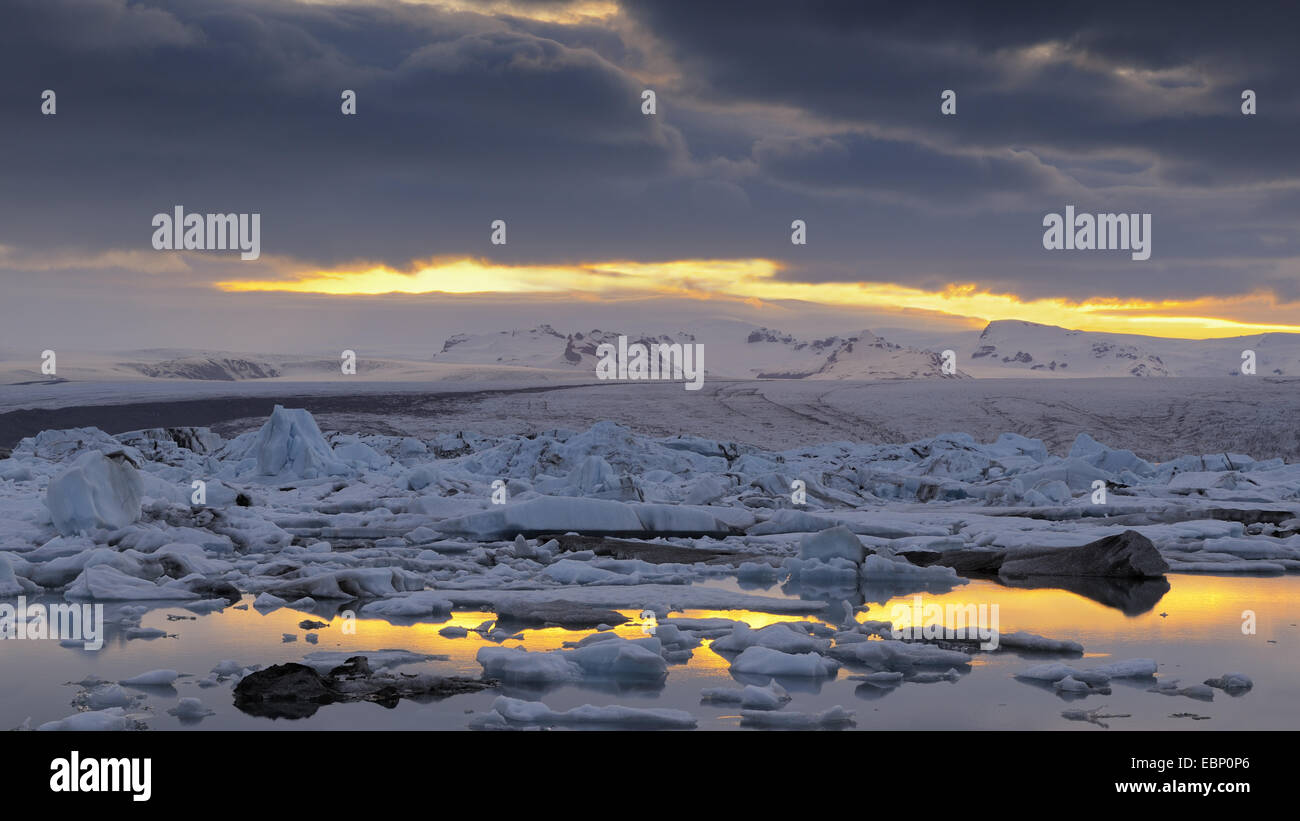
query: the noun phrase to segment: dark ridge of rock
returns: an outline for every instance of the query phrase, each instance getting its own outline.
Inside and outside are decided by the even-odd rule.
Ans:
[[[754,559],[750,556],[724,549],[706,550],[640,541],[574,534],[565,534],[549,537],[558,541],[562,552],[575,552],[589,550],[599,556],[605,556],[621,559],[639,559],[653,564],[672,563],[690,564],[694,563],[731,564]]]
[[[1212,508],[1205,511],[1200,511],[1198,515],[1218,520],[1239,522],[1248,525],[1260,523],[1278,525],[1294,517],[1295,513],[1291,510],[1237,509]]]
[[[419,701],[433,700],[494,687],[497,683],[491,680],[382,673],[374,673],[364,655],[350,658],[323,676],[311,667],[296,663],[278,664],[252,673],[240,680],[234,689],[234,705],[246,714],[261,717],[294,719],[310,717],[322,706],[335,703],[366,701],[392,708],[404,697]]]
[[[1169,571],[1169,567],[1150,540],[1137,531],[1127,530],[1120,534],[1106,537],[1080,547],[1060,548],[1019,548],[1007,551],[998,573],[1004,577],[1054,576],[1081,576],[1119,578],[1156,578]]]
[[[917,551],[903,552],[899,554],[914,564],[924,567],[934,565],[949,567],[960,575],[979,574],[995,575],[999,572],[1007,552],[1003,550],[982,550],[956,549],[941,552]]]
[[[542,624],[552,624],[571,629],[593,628],[602,624],[617,626],[630,620],[616,611],[572,601],[555,600],[543,602],[517,601],[502,601],[497,604],[498,625],[505,624],[537,625]]]

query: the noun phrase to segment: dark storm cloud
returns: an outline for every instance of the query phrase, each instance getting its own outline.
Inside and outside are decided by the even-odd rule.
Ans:
[[[1295,46],[1300,9],[1282,4],[1256,4],[1240,9],[1217,3],[1007,3],[931,2],[922,4],[753,2],[740,14],[726,5],[656,0],[628,0],[628,11],[663,38],[699,93],[722,98],[780,102],[818,115],[904,128],[920,136],[947,143],[990,148],[1031,145],[1083,153],[1105,150],[1148,153],[1159,158],[1169,182],[1235,182],[1296,177],[1300,163],[1292,149],[1300,108],[1295,79],[1300,67],[1300,51]],[[1246,121],[1239,113],[1241,89],[1255,89],[1268,116]],[[959,91],[959,118],[945,120],[937,115],[939,91],[950,88]],[[1054,50],[1033,56],[1031,49],[1050,44]]]
[[[148,247],[150,216],[179,203],[194,211],[261,211],[265,233],[264,252],[293,254],[326,261],[354,257],[385,258],[395,263],[439,253],[488,253],[488,223],[502,217],[517,224],[515,237],[534,239],[542,254],[554,253],[561,234],[571,247],[579,232],[568,229],[609,206],[622,184],[665,175],[685,153],[676,131],[639,113],[641,88],[617,67],[586,47],[573,47],[479,15],[442,13],[430,8],[301,6],[283,3],[173,3],[150,14],[99,2],[19,2],[7,19],[0,55],[6,127],[0,137],[0,170],[7,183],[1,214],[8,229],[2,241]],[[42,88],[56,89],[60,112],[54,117],[34,116]],[[340,91],[357,90],[359,115],[349,119],[340,113]],[[111,36],[90,46],[82,27],[103,25]],[[130,17],[148,22],[128,37],[115,34]],[[92,19],[65,39],[62,20],[80,21],[82,12]]]
[[[1177,297],[1234,293],[1257,285],[1293,292],[1290,270],[1270,258],[1294,257],[1300,162],[1293,147],[1300,120],[1295,16],[1280,6],[1236,9],[1209,3],[841,3],[628,1],[623,18],[560,23],[529,18],[527,10],[563,3],[518,2],[497,16],[418,5],[309,5],[279,1],[9,0],[0,32],[0,245],[26,249],[147,250],[151,215],[181,203],[189,210],[263,214],[263,251],[329,264],[359,258],[399,265],[436,255],[477,254],[509,262],[771,256],[790,264],[783,277],[799,281],[868,279],[930,285],[969,281],[1032,295]],[[1150,211],[1155,224],[1153,263],[1139,267],[1122,256],[1064,257],[1041,250],[1041,216],[1071,203],[1083,210]],[[641,75],[658,77],[660,114],[650,119],[640,113]],[[810,245],[792,250],[788,228],[793,218],[808,220]],[[490,246],[488,224],[497,217],[509,221],[509,246]],[[1259,92],[1260,115],[1241,117],[1239,93],[1246,86]],[[39,93],[47,87],[59,92],[57,117],[39,116]],[[939,91],[958,90],[958,116],[939,116]],[[358,117],[339,114],[343,88],[358,91]]]

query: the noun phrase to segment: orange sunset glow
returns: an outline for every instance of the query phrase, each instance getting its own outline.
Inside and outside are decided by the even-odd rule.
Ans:
[[[334,295],[428,294],[572,294],[588,298],[649,296],[756,301],[797,300],[839,307],[858,307],[880,311],[926,311],[970,320],[972,325],[998,320],[1020,320],[1081,330],[1198,339],[1219,338],[1271,332],[1300,333],[1300,325],[1264,320],[1279,314],[1279,304],[1271,294],[1257,293],[1228,298],[1199,298],[1152,301],[1103,297],[1074,301],[1059,298],[1026,299],[1013,294],[991,292],[971,283],[953,283],[941,290],[927,290],[895,283],[861,282],[799,282],[782,279],[783,263],[767,259],[691,259],[656,262],[618,261],[541,265],[510,265],[469,257],[432,259],[403,272],[381,264],[303,273],[293,278],[266,280],[227,280],[216,285],[227,292],[283,292]]]

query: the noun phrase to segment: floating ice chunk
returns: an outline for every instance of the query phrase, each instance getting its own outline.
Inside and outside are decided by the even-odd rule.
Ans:
[[[118,683],[125,686],[146,687],[163,687],[172,685],[180,675],[177,671],[168,669],[157,669],[120,681]]]
[[[190,591],[174,581],[161,586],[153,582],[129,576],[111,565],[102,564],[87,567],[65,590],[65,598],[70,600],[126,601],[143,600],[190,600],[200,598],[199,594]]]
[[[646,503],[629,505],[637,517],[642,531],[648,534],[658,533],[667,534],[713,534],[724,535],[729,532],[729,527],[707,508],[681,505],[653,504]]]
[[[1131,659],[1093,668],[1094,672],[1103,674],[1113,678],[1144,678],[1156,676],[1158,665],[1154,659]]]
[[[1044,479],[1035,484],[1025,496],[1026,501],[1030,499],[1030,494],[1035,494],[1047,503],[1057,505],[1068,504],[1072,499],[1072,493],[1070,488],[1065,482],[1054,479]]]
[[[104,709],[77,713],[62,719],[41,724],[36,729],[40,731],[73,731],[77,732],[96,731],[120,731],[132,728],[138,723],[129,718],[121,706]]]
[[[878,555],[866,556],[861,566],[861,578],[873,581],[914,580],[927,585],[937,584],[954,586],[968,583],[967,580],[957,575],[953,568],[937,565],[925,567],[914,565],[904,560],[897,560]]]
[[[1243,673],[1227,673],[1217,678],[1207,679],[1202,683],[1207,686],[1223,690],[1230,693],[1237,692],[1243,692],[1253,687],[1253,681]]]
[[[999,647],[1030,652],[1082,654],[1084,650],[1082,645],[1075,641],[1053,639],[1022,631],[1000,632],[998,636]]]
[[[946,671],[941,672],[935,671],[925,671],[909,673],[904,679],[910,683],[926,683],[949,682],[957,681],[962,674],[955,668],[950,668]]]
[[[842,558],[861,565],[866,555],[866,549],[856,535],[845,526],[840,525],[812,534],[806,535],[801,539],[799,551],[800,558],[827,561],[833,558]]]
[[[303,409],[289,409],[276,405],[270,417],[258,432],[251,446],[251,454],[256,460],[256,473],[262,476],[276,476],[309,479],[329,475],[345,474],[350,470],[345,463],[336,457],[311,414]]]
[[[305,568],[286,575],[305,574],[297,578],[286,579],[272,584],[266,591],[282,597],[300,597],[307,596],[317,599],[385,598],[404,592],[421,591],[425,585],[424,579],[417,574],[397,567],[365,567],[340,570],[321,570]]]
[[[658,640],[629,640],[616,638],[573,649],[544,652],[531,652],[518,648],[484,647],[479,650],[476,657],[487,677],[511,682],[542,684],[578,681],[588,678],[658,683],[667,677],[667,663],[660,653]]]
[[[747,685],[741,689],[729,688],[708,688],[702,691],[701,698],[702,703],[725,704],[738,704],[742,709],[759,710],[778,710],[791,700],[785,689],[774,680],[766,686]]]
[[[673,651],[689,651],[701,643],[701,638],[691,632],[682,630],[677,626],[670,623],[659,623],[655,629],[654,635],[661,643],[666,650]]]
[[[1055,691],[1071,694],[1089,694],[1094,692],[1109,693],[1109,688],[1105,683],[1093,684],[1080,680],[1071,675],[1067,676],[1053,683]]]
[[[345,441],[340,441],[333,449],[333,456],[338,460],[354,467],[365,468],[372,470],[381,470],[391,464],[391,460],[368,445],[356,439],[345,437]]]
[[[603,498],[632,501],[641,499],[641,494],[631,476],[620,476],[601,456],[587,455],[562,479],[550,478],[539,481],[537,488],[540,493],[595,498]]]
[[[613,532],[633,532],[641,530],[641,522],[630,506],[620,502],[607,500],[544,496],[506,506],[440,522],[438,528],[440,532],[467,536],[482,541],[510,538],[521,533],[576,531],[586,533]]]
[[[437,614],[449,614],[453,606],[452,602],[439,596],[436,591],[419,591],[364,604],[359,612],[365,616],[372,616],[398,618],[415,618]]]
[[[229,606],[229,602],[225,599],[203,599],[198,601],[188,602],[183,606],[189,611],[202,614],[222,610]]]
[[[918,642],[907,642],[895,640],[869,641],[839,644],[829,650],[831,656],[842,661],[866,665],[877,669],[906,672],[914,667],[936,666],[945,667],[970,665],[970,657],[965,653]]]
[[[879,686],[884,685],[894,685],[902,682],[904,678],[904,673],[896,671],[878,671],[865,674],[859,674],[848,676],[853,680],[859,680]]]
[[[811,714],[807,713],[779,712],[760,710],[741,710],[741,723],[745,725],[771,729],[805,730],[839,728],[854,725],[853,713],[840,706],[835,706],[821,713]]]
[[[666,675],[666,663],[660,654],[661,650],[660,642],[653,638],[628,640],[624,639],[604,642],[590,646],[562,652],[568,655],[586,674],[597,678],[648,681],[661,681]]]
[[[804,559],[791,557],[785,560],[784,568],[788,572],[790,581],[804,587],[824,589],[856,588],[860,570],[859,566],[850,560],[840,557],[833,557],[826,561],[814,558]]]
[[[559,653],[531,653],[520,648],[483,647],[479,650],[476,656],[478,663],[483,666],[485,676],[515,683],[538,685],[581,680],[582,676],[580,668]]]
[[[220,677],[230,676],[239,674],[243,672],[244,668],[241,664],[233,660],[223,660],[213,667],[210,672]]]
[[[115,707],[131,707],[136,700],[117,684],[105,683],[89,689],[75,700],[76,704],[84,706],[91,710],[100,710]]]
[[[613,584],[635,584],[640,581],[639,577],[615,572],[595,567],[590,562],[567,559],[560,559],[544,569],[540,575],[560,584],[573,585],[598,584],[604,585]]]
[[[20,577],[15,573],[14,564],[9,554],[0,551],[0,598],[7,598],[17,596],[21,594],[38,592],[40,587],[26,578]]]
[[[617,705],[598,707],[588,704],[561,712],[554,711],[542,702],[533,702],[500,696],[493,702],[492,711],[509,725],[558,726],[604,726],[634,729],[688,729],[696,727],[697,721],[686,711],[664,708],[636,708]],[[471,722],[471,726],[491,727],[496,723],[480,718]]]
[[[1212,701],[1214,694],[1213,689],[1205,684],[1198,684],[1185,687],[1178,687],[1178,679],[1167,682],[1160,682],[1147,690],[1151,692],[1172,696],[1183,696],[1203,701]]]
[[[184,721],[195,721],[216,714],[205,706],[200,699],[192,697],[184,697],[179,700],[176,706],[168,710],[168,713]]]
[[[706,505],[717,501],[733,490],[733,485],[723,477],[712,474],[706,474],[696,479],[686,494],[684,502],[690,505]]]
[[[289,603],[283,598],[264,592],[253,601],[253,608],[260,610],[269,610],[284,607]]]
[[[1104,685],[1111,679],[1108,674],[1099,670],[1081,670],[1059,662],[1033,666],[1020,673],[1016,674],[1016,678],[1049,683],[1053,683],[1069,678],[1089,684]]]
[[[1068,677],[1094,685],[1106,684],[1111,678],[1148,678],[1156,675],[1157,663],[1152,659],[1131,659],[1097,667],[1087,670],[1081,670],[1059,662],[1033,666],[1017,675],[1018,678],[1054,683]]]
[[[706,639],[718,638],[730,634],[740,622],[731,619],[721,618],[681,618],[662,618],[658,620],[658,625],[673,625],[684,631],[688,631],[699,638]]]
[[[793,654],[758,646],[750,646],[734,659],[730,667],[732,673],[780,677],[818,678],[833,677],[839,669],[839,663],[812,652]]]
[[[140,518],[143,481],[136,468],[124,453],[106,454],[94,449],[83,454],[65,471],[51,481],[47,489],[46,502],[56,529],[64,535],[99,529],[120,529]]]
[[[1086,433],[1079,433],[1067,456],[1080,459],[1101,469],[1113,473],[1129,470],[1140,476],[1148,476],[1155,472],[1154,466],[1138,457],[1131,450],[1112,449],[1098,442]]]
[[[33,582],[48,587],[60,587],[70,584],[87,567],[103,565],[111,566],[128,576],[138,579],[144,579],[158,575],[156,565],[152,572],[146,572],[144,565],[136,553],[123,553],[108,547],[91,547],[70,555],[61,555],[48,561],[33,562],[28,571]]]
[[[442,659],[446,657],[429,654],[423,654],[401,649],[383,649],[372,651],[317,651],[304,656],[301,663],[314,669],[319,673],[324,674],[343,664],[349,659],[356,656],[365,656],[371,669],[376,670],[408,664]]]
[[[779,509],[773,513],[769,520],[748,530],[750,535],[796,532],[815,532],[842,525],[857,535],[882,539],[898,539],[917,536],[947,537],[952,534],[947,527],[931,524],[923,524],[905,516],[892,516],[886,513],[873,511],[868,521],[854,519],[834,520],[813,515],[801,510]]]
[[[789,653],[825,652],[830,647],[830,641],[823,639],[815,639],[804,632],[795,630],[789,625],[782,623],[776,623],[757,630],[751,629],[747,623],[737,623],[731,635],[714,640],[710,646],[715,651],[741,652],[750,647],[758,646]]]
[[[1018,474],[1013,484],[1018,482],[1020,487],[1032,488],[1040,482],[1054,480],[1063,482],[1072,491],[1090,490],[1093,482],[1100,479],[1104,481],[1112,478],[1109,473],[1080,458],[1068,458],[1051,462],[1041,467]]]

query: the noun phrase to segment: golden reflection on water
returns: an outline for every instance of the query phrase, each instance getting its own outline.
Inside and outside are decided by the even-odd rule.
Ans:
[[[1243,611],[1256,613],[1258,635],[1266,639],[1297,621],[1300,601],[1297,579],[1293,576],[1209,576],[1185,574],[1170,577],[1172,588],[1147,612],[1132,616],[1075,593],[1056,589],[1026,589],[1005,587],[989,581],[975,581],[942,595],[920,594],[921,603],[942,606],[947,626],[955,626],[947,617],[947,606],[987,605],[997,605],[998,628],[1005,632],[1024,630],[1055,638],[1139,636],[1160,641],[1216,641],[1242,635]],[[899,628],[914,625],[913,596],[903,596],[871,609],[858,620],[895,621]],[[929,617],[922,612],[922,622]]]
[[[1004,632],[1023,630],[1054,638],[1076,640],[1088,647],[1127,637],[1159,642],[1212,643],[1242,637],[1242,611],[1253,610],[1257,616],[1258,641],[1276,637],[1300,619],[1300,577],[1239,577],[1180,575],[1170,577],[1172,588],[1150,611],[1133,617],[1080,595],[1057,589],[1017,589],[979,580],[941,595],[920,594],[921,603],[941,606],[997,605],[997,627]],[[438,665],[473,675],[482,670],[474,657],[483,646],[523,647],[531,651],[554,650],[598,632],[593,629],[572,630],[555,627],[522,629],[522,639],[509,639],[497,645],[471,630],[496,618],[488,611],[456,611],[443,622],[402,625],[375,618],[355,618],[355,632],[344,632],[345,619],[335,615],[322,630],[306,631],[297,626],[301,620],[326,618],[285,607],[265,614],[250,608],[243,610],[227,608],[218,620],[201,619],[193,626],[235,654],[252,639],[262,644],[279,644],[281,633],[297,634],[299,641],[283,646],[288,660],[317,650],[358,651],[394,648],[448,657]],[[746,622],[756,629],[778,622],[817,621],[816,617],[741,610],[689,610],[672,613],[670,618],[710,619],[720,618]],[[890,621],[898,614],[897,628],[912,625],[912,596],[901,596],[859,614],[857,619]],[[708,638],[697,647],[686,667],[725,676],[730,662],[710,650]],[[616,635],[631,639],[649,635],[637,609],[618,610],[631,621],[614,628]],[[438,632],[451,625],[472,631],[464,638],[448,638]],[[320,640],[315,645],[302,641],[306,632],[315,632]],[[893,613],[894,605],[902,605],[901,613]]]

